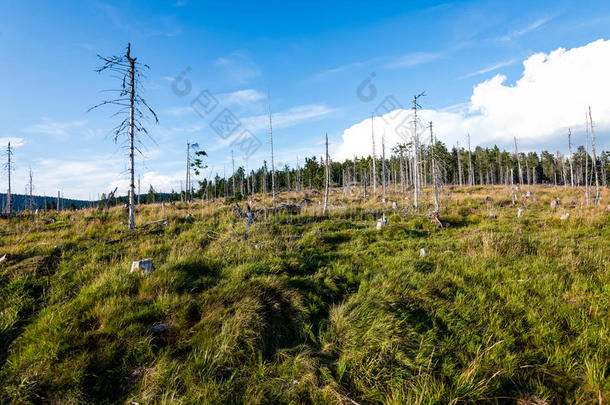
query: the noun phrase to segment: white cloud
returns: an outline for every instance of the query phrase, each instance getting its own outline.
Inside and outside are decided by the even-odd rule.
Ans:
[[[58,190],[62,191],[66,197],[84,199],[97,199],[99,193],[108,193],[118,186],[117,195],[126,195],[129,183],[129,174],[126,166],[128,161],[121,155],[95,155],[88,158],[79,160],[72,159],[68,160],[51,158],[35,159],[32,165],[34,172],[34,184],[37,195],[56,195]],[[182,171],[170,174],[162,174],[153,170],[147,170],[141,171],[139,162],[136,165],[137,176],[141,174],[141,193],[147,192],[151,184],[158,192],[168,192],[180,189],[180,181],[183,175]],[[21,168],[20,173],[16,173],[17,180],[16,184],[26,184],[26,168]],[[154,158],[159,153],[153,151]]]
[[[610,41],[599,40],[581,47],[568,50],[560,48],[549,53],[536,53],[523,62],[524,70],[521,78],[513,85],[507,85],[505,76],[499,74],[475,86],[467,109],[445,110],[421,110],[420,117],[423,122],[433,121],[437,137],[452,146],[459,138],[463,146],[466,132],[471,134],[473,144],[492,144],[509,145],[515,135],[524,145],[543,147],[547,144],[561,145],[570,127],[577,137],[583,132],[585,124],[584,106],[591,105],[598,135],[610,129],[610,82],[607,78],[610,67]],[[335,157],[340,159],[371,153],[371,124],[369,118],[345,130],[342,136],[342,143],[335,148]],[[382,118],[375,118],[375,131],[378,135],[378,145],[382,132],[386,132],[386,143],[389,148],[401,140],[394,130],[397,122],[388,120],[389,115],[408,114],[408,111],[395,111],[384,116],[391,124],[386,124]]]
[[[125,166],[124,158],[114,155],[96,155],[83,160],[50,158],[35,159],[32,165],[34,172],[34,183],[37,194],[56,195],[57,190],[63,190],[65,197],[85,199],[89,198],[88,190],[96,190],[100,192],[108,192],[109,184],[116,179],[125,175],[119,170]],[[97,195],[91,195],[92,198],[97,198]]]
[[[333,109],[321,104],[312,104],[293,107],[283,111],[272,114],[273,129],[279,129],[289,127],[307,121],[311,121],[322,118],[334,111]],[[240,118],[244,127],[254,133],[260,132],[266,130],[269,125],[269,118],[267,114],[244,118]]]
[[[265,94],[254,89],[245,89],[229,93],[223,93],[218,95],[219,103],[226,105],[231,105],[246,106],[251,103],[254,103],[261,100],[267,96]]]
[[[60,122],[51,120],[47,118],[43,118],[43,123],[33,125],[23,130],[28,133],[50,135],[55,137],[60,140],[67,140],[75,129],[83,128],[87,123],[84,121],[74,121]]]
[[[140,193],[144,194],[148,192],[151,185],[156,192],[171,192],[171,190],[178,191],[179,193],[181,185],[180,182],[184,178],[182,173],[176,173],[169,175],[163,174],[153,171],[149,171],[142,174],[140,180]],[[118,193],[125,196],[129,187],[129,182],[128,178],[123,178],[125,179],[116,180],[110,183],[109,190],[118,187]],[[137,192],[137,179],[136,181],[136,194]]]

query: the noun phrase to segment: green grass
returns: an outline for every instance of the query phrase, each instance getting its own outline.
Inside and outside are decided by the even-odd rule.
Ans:
[[[451,225],[441,230],[424,216],[373,201],[354,203],[336,198],[330,217],[323,217],[317,202],[299,215],[278,215],[254,222],[246,242],[241,238],[245,225],[222,200],[209,205],[145,206],[138,208],[138,223],[168,217],[171,226],[152,225],[127,234],[124,210],[45,213],[38,219],[16,218],[0,221],[5,231],[0,240],[0,254],[9,253],[9,258],[0,265],[0,403],[218,403],[300,403],[377,404],[513,403],[537,400],[549,403],[599,403],[610,400],[610,212],[604,207],[582,207],[581,191],[532,187],[532,198],[519,202],[525,213],[518,219],[506,188],[456,189],[443,196],[442,219]],[[155,271],[149,275],[129,274],[131,260],[153,257]],[[386,211],[390,224],[378,232],[373,212]],[[562,208],[551,212],[548,201],[562,196]],[[58,221],[44,225],[42,218],[55,217]],[[195,217],[193,222],[183,220],[188,211]],[[565,212],[572,214],[567,221],[558,219]],[[425,248],[428,254],[420,258],[419,249]],[[404,197],[395,197],[403,207]]]

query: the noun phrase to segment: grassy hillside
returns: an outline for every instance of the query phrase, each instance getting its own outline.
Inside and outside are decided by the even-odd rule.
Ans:
[[[172,206],[151,205],[138,208],[137,224],[168,217],[169,227],[157,222],[127,234],[125,210],[47,213],[36,219],[17,218],[1,220],[0,254],[10,253],[0,266],[0,402],[97,403],[318,403],[357,404],[510,403],[601,403],[610,400],[610,211],[605,207],[583,207],[582,190],[535,187],[513,207],[509,189],[501,187],[444,190],[442,218],[450,225],[444,229],[404,208],[405,198],[396,196],[399,210],[392,210],[390,203],[344,199],[336,189],[329,218],[321,216],[320,195],[308,195],[314,202],[298,215],[279,214],[255,221],[243,241],[244,222],[225,201]],[[153,258],[155,269],[150,275],[129,274],[132,260]],[[388,226],[376,231],[376,219],[381,211],[387,212]],[[550,200],[561,196],[561,207],[551,211]],[[284,201],[299,201],[303,195],[281,195]],[[267,206],[258,199],[253,207]],[[606,189],[601,201],[610,200]]]

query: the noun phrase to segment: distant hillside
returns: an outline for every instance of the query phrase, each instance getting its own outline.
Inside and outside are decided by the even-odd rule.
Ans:
[[[98,205],[99,200],[94,200],[90,201],[66,198],[62,198],[60,202],[62,209],[78,209]],[[50,209],[57,209],[57,196],[32,196],[34,209],[45,207],[45,200],[47,204],[46,207]],[[30,199],[29,195],[17,194],[12,194],[12,205],[14,211],[21,211],[25,209],[29,209],[29,203]],[[0,193],[0,212],[5,212],[7,203],[7,193]],[[170,200],[173,195],[169,193],[155,193],[155,201]],[[127,201],[127,196],[117,196],[115,201],[113,201],[111,205]],[[146,203],[147,194],[141,194],[140,199],[141,203]],[[179,199],[179,195],[174,194],[174,199]]]
[[[56,208],[57,201],[57,197],[47,196],[46,197],[40,196],[32,196],[32,202],[33,208],[41,208],[45,207],[45,200],[49,208]],[[12,194],[12,202],[13,210],[20,211],[29,208],[29,203],[30,199],[29,195],[17,194]],[[89,201],[65,198],[61,198],[61,204],[64,209],[69,209],[70,207],[78,209],[79,208],[88,207],[90,203]],[[0,193],[0,207],[2,207],[2,212],[6,211],[7,199],[7,193]],[[91,204],[96,204],[96,202],[91,202]]]

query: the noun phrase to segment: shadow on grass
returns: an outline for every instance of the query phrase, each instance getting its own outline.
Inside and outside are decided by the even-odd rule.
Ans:
[[[4,364],[9,353],[10,345],[22,332],[35,316],[46,305],[46,298],[44,294],[50,278],[55,272],[59,263],[61,252],[55,249],[51,254],[27,258],[5,269],[0,280],[0,292],[3,296],[0,300],[4,314],[13,312],[16,320],[12,325],[6,322],[0,333],[0,369]]]

